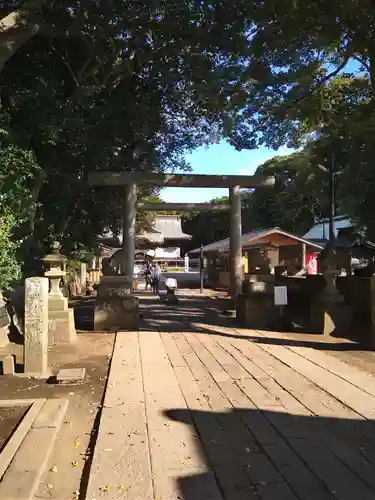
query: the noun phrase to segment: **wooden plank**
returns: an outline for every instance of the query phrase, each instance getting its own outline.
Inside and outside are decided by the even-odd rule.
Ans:
[[[149,440],[146,418],[138,332],[118,332],[116,337],[105,396],[104,405],[100,420],[99,432],[95,446],[88,484],[86,498],[91,499],[105,497],[113,499],[122,498],[128,500],[149,499],[154,498],[148,444]],[[102,490],[105,485],[107,494]]]
[[[275,184],[275,177],[228,175],[172,174],[145,173],[125,172],[97,172],[89,175],[88,179],[90,186],[121,186],[133,183],[138,184],[150,184],[158,186],[208,188],[229,188],[237,185],[243,188],[252,188],[272,186]]]
[[[46,399],[43,398],[34,400],[29,409],[19,424],[17,428],[0,454],[0,478],[2,477],[12,460],[15,454],[21,445],[39,412],[45,403]],[[19,407],[22,400],[15,400]],[[27,405],[30,400],[24,400],[26,405]],[[5,406],[1,400],[0,406]]]

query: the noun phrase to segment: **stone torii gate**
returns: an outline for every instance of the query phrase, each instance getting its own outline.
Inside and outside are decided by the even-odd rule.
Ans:
[[[231,175],[168,174],[128,172],[115,173],[111,172],[98,172],[89,175],[89,185],[94,186],[123,186],[125,201],[123,235],[123,273],[122,280],[128,284],[130,296],[133,279],[135,250],[135,226],[137,210],[147,211],[151,210],[155,211],[172,210],[180,211],[207,210],[217,211],[222,210],[230,210],[230,290],[233,308],[241,291],[243,277],[242,258],[242,232],[241,209],[241,188],[251,189],[261,187],[273,186],[275,182],[274,177]],[[146,184],[163,187],[229,188],[230,205],[207,203],[165,203],[161,204],[137,201],[137,184]]]

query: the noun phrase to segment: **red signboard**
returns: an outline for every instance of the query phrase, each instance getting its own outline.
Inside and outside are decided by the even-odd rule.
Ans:
[[[304,264],[308,274],[310,275],[314,275],[318,274],[318,254],[316,253],[312,253],[310,254],[306,254],[305,257],[305,262]]]

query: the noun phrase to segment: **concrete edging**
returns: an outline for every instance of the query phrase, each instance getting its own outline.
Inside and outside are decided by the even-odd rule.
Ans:
[[[2,479],[0,483],[0,498],[29,500],[33,499],[47,464],[69,403],[68,399],[40,399],[32,400],[14,400],[0,401],[0,406],[16,406],[32,404],[0,455],[0,472]]]
[[[14,456],[17,452],[23,441],[30,429],[36,417],[42,408],[46,400],[42,398],[41,399],[31,400],[15,400],[14,404],[12,400],[0,401],[0,407],[9,406],[24,406],[31,405],[11,437],[0,454],[0,479],[4,475]]]

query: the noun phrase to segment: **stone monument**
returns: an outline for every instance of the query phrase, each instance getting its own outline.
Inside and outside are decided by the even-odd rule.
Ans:
[[[0,294],[0,347],[3,347],[9,344],[9,340],[8,336],[9,332],[9,327],[11,323],[11,319],[10,319],[6,305],[6,303],[3,297],[1,291]]]
[[[48,362],[48,308],[49,304],[48,295],[48,290],[49,284],[47,278],[39,277],[29,278],[25,280],[25,310],[24,355],[24,370],[26,375],[35,378],[45,379],[49,377]]]
[[[76,334],[74,318],[74,311],[68,307],[68,298],[65,298],[60,288],[60,281],[66,275],[66,271],[62,269],[67,260],[65,256],[60,253],[60,242],[53,242],[53,251],[42,260],[49,266],[49,270],[45,272],[45,276],[50,279],[50,291],[48,297],[48,310],[49,338],[49,344],[68,344],[73,343],[76,339]]]
[[[132,281],[127,276],[123,275],[103,274],[99,284],[96,302],[94,318],[94,327],[95,331],[106,331],[133,330],[138,328],[139,318],[139,302],[137,298],[132,295]],[[103,273],[111,271],[103,266]]]
[[[326,335],[330,335],[336,331],[340,331],[341,334],[347,333],[344,331],[350,327],[350,308],[345,304],[343,296],[339,292],[336,286],[336,278],[338,274],[337,264],[338,266],[337,249],[333,244],[328,244],[319,257],[319,267],[326,284],[322,292],[318,294],[316,299],[312,305],[310,312],[312,333],[321,333]]]

